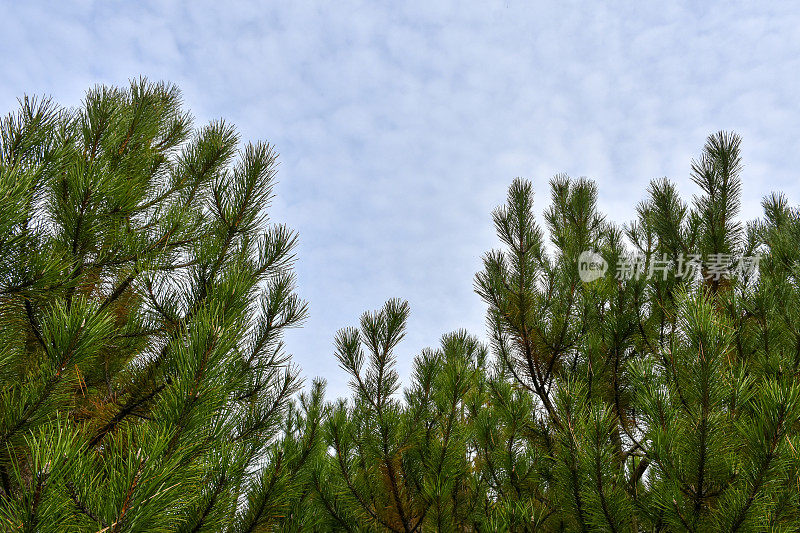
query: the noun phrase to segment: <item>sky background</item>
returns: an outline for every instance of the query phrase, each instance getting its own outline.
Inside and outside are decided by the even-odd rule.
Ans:
[[[413,308],[407,336],[397,352],[400,376],[407,377],[413,355],[437,342],[441,334],[462,327],[484,337],[484,306],[473,292],[473,275],[480,269],[482,253],[497,245],[489,215],[515,176],[531,178],[537,192],[537,213],[548,204],[548,180],[557,173],[590,177],[598,182],[601,210],[620,224],[629,220],[650,179],[665,176],[675,180],[687,198],[697,190],[688,179],[690,160],[698,155],[707,135],[721,129],[735,130],[744,138],[743,216],[760,216],[760,198],[781,189],[798,204],[800,155],[800,6],[769,2],[525,2],[517,0],[474,2],[263,2],[0,2],[0,113],[11,111],[22,94],[51,95],[64,106],[78,106],[86,89],[97,83],[122,84],[139,75],[176,82],[199,124],[221,117],[237,125],[244,140],[268,140],[282,155],[272,216],[300,232],[297,269],[300,294],[312,305],[310,321],[287,337],[287,345],[306,377],[326,377],[331,397],[347,394],[347,376],[337,367],[331,342],[336,331],[393,296],[407,299]]]

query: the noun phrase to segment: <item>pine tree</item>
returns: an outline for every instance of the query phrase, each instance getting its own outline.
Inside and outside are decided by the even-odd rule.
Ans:
[[[502,247],[486,254],[474,288],[487,305],[488,345],[464,331],[453,332],[415,358],[410,382],[402,390],[394,354],[404,336],[410,309],[403,300],[391,300],[334,339],[335,357],[351,379],[351,396],[325,403],[323,379],[304,391],[282,343],[282,332],[303,322],[308,306],[295,294],[293,268],[296,233],[267,219],[278,155],[268,143],[240,145],[235,129],[219,121],[195,130],[175,86],[136,80],[128,88],[96,87],[77,109],[60,108],[49,100],[23,98],[19,110],[0,122],[0,524],[8,531],[376,531],[794,531],[800,528],[800,249],[800,212],[777,192],[763,200],[764,217],[745,224],[739,220],[742,171],[739,136],[723,132],[711,135],[690,173],[700,193],[686,202],[668,179],[653,180],[629,225],[618,226],[599,213],[595,183],[556,175],[542,229],[535,220],[532,183],[517,178],[492,218]],[[585,279],[580,264],[588,251],[613,268],[596,279]],[[760,257],[756,269],[743,269],[740,258]]]
[[[492,214],[502,249],[488,252],[474,287],[488,306],[489,348],[463,332],[444,336],[440,350],[425,350],[416,358],[414,373],[402,396],[391,356],[404,330],[407,307],[396,300],[362,318],[360,329],[343,329],[336,341],[338,361],[352,378],[353,398],[333,404],[323,421],[329,453],[319,455],[312,476],[315,496],[309,500],[321,531],[793,531],[800,525],[798,510],[800,387],[796,384],[800,362],[800,294],[798,281],[800,214],[778,193],[764,200],[765,218],[743,226],[738,220],[741,183],[740,138],[723,132],[710,136],[691,173],[701,192],[687,204],[668,179],[653,180],[633,222],[619,227],[598,212],[596,185],[589,180],[556,176],[551,182],[551,205],[544,213],[549,243],[534,216],[532,183],[519,179],[510,186],[507,203]],[[584,281],[578,266],[584,251],[599,253],[613,269],[594,281]],[[760,267],[748,272],[737,260],[760,256]]]
[[[277,167],[277,152],[267,143],[254,143],[239,149],[236,130],[220,120],[195,130],[175,86],[139,79],[126,88],[95,87],[77,109],[60,108],[50,100],[24,97],[18,110],[0,122],[0,518],[5,531],[255,531],[282,520],[303,487],[304,464],[314,452],[322,413],[322,383],[318,383],[295,404],[291,401],[300,381],[283,348],[282,332],[303,322],[308,307],[294,294],[293,259],[297,236],[283,225],[270,223],[267,214]]]
[[[533,214],[531,183],[518,180],[511,186],[507,205],[495,212],[495,225],[506,250],[488,253],[484,271],[476,278],[476,289],[489,306],[489,320],[495,354],[507,370],[515,387],[535,400],[527,445],[539,460],[539,470],[547,474],[532,494],[539,495],[529,523],[518,530],[701,531],[792,530],[797,527],[798,364],[800,360],[795,278],[798,264],[798,215],[779,194],[764,201],[765,219],[743,227],[737,220],[741,185],[740,138],[723,132],[710,136],[699,160],[692,164],[692,178],[702,191],[689,206],[681,201],[674,185],[665,179],[651,182],[648,199],[637,206],[638,220],[621,229],[597,214],[595,184],[558,176],[552,182],[552,206],[545,214],[553,249],[549,256]],[[611,263],[636,264],[642,275],[603,277],[588,284],[579,280],[578,257],[581,250],[598,250]],[[722,261],[725,272],[735,270],[735,258],[761,254],[763,266],[755,275],[730,277],[712,271]],[[694,253],[700,267],[694,276],[654,270],[665,261],[679,265]]]
[[[342,329],[336,337],[336,355],[342,368],[351,376],[352,398],[339,400],[330,406],[325,423],[325,441],[331,453],[320,456],[312,474],[316,503],[325,519],[320,525],[320,531],[451,531],[473,527],[481,510],[485,507],[485,490],[474,475],[469,457],[473,454],[470,406],[482,395],[486,349],[464,330],[443,335],[439,349],[426,349],[415,359],[412,380],[401,399],[393,351],[404,335],[409,308],[406,302],[390,299],[381,310],[362,315],[360,327]]]

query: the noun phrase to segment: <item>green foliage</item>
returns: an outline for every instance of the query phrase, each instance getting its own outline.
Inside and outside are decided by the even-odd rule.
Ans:
[[[353,398],[333,404],[327,422],[328,453],[322,456],[314,476],[317,511],[328,519],[318,530],[377,531],[788,531],[798,529],[798,453],[800,330],[798,279],[800,214],[779,194],[764,200],[765,218],[745,225],[737,220],[741,186],[740,138],[730,133],[711,135],[699,160],[692,164],[692,178],[702,192],[687,204],[668,179],[653,180],[633,222],[618,228],[597,211],[597,188],[589,180],[556,176],[551,183],[551,205],[544,213],[549,243],[535,219],[531,182],[514,180],[506,203],[492,214],[502,249],[488,252],[474,288],[488,306],[489,347],[461,332],[443,337],[441,349],[421,352],[401,402],[391,352],[408,309],[391,300],[382,311],[364,316],[360,330],[344,329],[337,339],[339,361],[352,378]],[[577,264],[582,251],[599,252],[613,269],[595,281],[582,282]],[[757,271],[736,270],[738,257],[761,256]],[[613,270],[620,261],[635,264],[629,276]],[[717,261],[733,276],[715,276],[711,264]]]
[[[409,304],[394,299],[335,336],[335,357],[350,379],[351,397],[326,403],[321,379],[304,392],[282,344],[282,332],[303,322],[308,307],[294,292],[294,232],[267,219],[278,157],[270,145],[258,143],[239,149],[236,130],[220,121],[195,130],[175,87],[138,80],[125,89],[97,87],[76,110],[61,109],[48,100],[22,99],[19,111],[0,122],[0,522],[7,531],[311,531],[392,532],[455,531],[797,531],[800,527],[800,384],[800,212],[778,193],[763,200],[764,218],[745,224],[738,219],[741,190],[740,138],[724,132],[711,135],[690,173],[701,192],[687,203],[668,179],[653,180],[629,225],[616,226],[599,213],[597,187],[589,180],[555,176],[543,230],[535,220],[532,183],[517,178],[492,218],[502,248],[488,252],[474,287],[487,306],[488,344],[462,330],[444,335],[438,347],[420,352],[404,389],[395,366],[395,351],[405,335]],[[593,281],[583,281],[578,263],[585,251],[600,253],[613,270]],[[756,271],[736,270],[738,258],[758,255]],[[715,276],[714,261],[737,275]],[[632,270],[613,271],[616,264],[632,264]]]
[[[268,224],[267,211],[275,178],[277,155],[269,144],[257,143],[239,149],[236,130],[220,121],[195,130],[174,86],[137,79],[126,89],[103,87],[92,89],[78,109],[61,109],[48,100],[22,99],[19,111],[0,122],[0,360],[0,517],[5,531],[254,531],[282,521],[291,506],[305,462],[315,449],[322,410],[322,383],[294,408],[291,397],[299,387],[297,371],[290,366],[281,341],[281,332],[304,321],[306,306],[293,292],[292,264],[296,235],[283,226]]]

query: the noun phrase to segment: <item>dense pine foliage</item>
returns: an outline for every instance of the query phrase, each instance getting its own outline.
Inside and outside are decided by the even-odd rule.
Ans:
[[[318,424],[321,397],[316,392],[292,410],[288,402],[298,388],[297,372],[288,366],[281,342],[281,332],[303,320],[307,306],[293,294],[292,251],[297,237],[285,227],[268,223],[266,213],[277,165],[273,147],[259,142],[237,150],[237,132],[221,121],[194,130],[175,87],[138,81],[125,90],[100,87],[89,92],[79,109],[60,109],[47,100],[23,99],[20,110],[1,122],[0,218],[0,485],[3,493],[0,514],[5,530],[46,531],[191,531],[205,528],[253,531],[265,523],[293,497],[288,487],[308,443],[279,430],[285,423]]]
[[[410,308],[394,299],[337,334],[332,355],[351,379],[351,397],[326,402],[323,382],[316,381],[304,392],[281,342],[283,330],[301,324],[308,308],[293,292],[294,233],[266,218],[277,163],[273,147],[259,143],[239,148],[236,131],[220,121],[195,130],[175,87],[138,80],[126,89],[96,87],[77,109],[62,109],[47,100],[27,99],[0,124],[0,522],[7,531],[517,531],[795,531],[800,529],[800,213],[779,193],[764,198],[764,217],[749,223],[739,221],[742,168],[739,137],[721,132],[710,136],[690,172],[700,192],[687,202],[668,179],[653,180],[631,223],[618,227],[597,210],[597,187],[590,180],[554,177],[542,229],[536,221],[531,183],[518,178],[509,189],[507,202],[492,213],[500,247],[486,254],[474,288],[487,307],[487,343],[465,331],[452,332],[416,357],[409,383],[401,385],[393,355],[404,335]],[[586,282],[578,266],[585,251],[597,252],[610,266],[606,274]],[[742,258],[757,258],[754,268],[742,268]]]

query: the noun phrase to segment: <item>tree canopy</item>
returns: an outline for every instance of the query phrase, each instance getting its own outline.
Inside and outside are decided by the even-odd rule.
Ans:
[[[278,165],[276,149],[266,143],[241,144],[235,129],[221,120],[196,128],[175,86],[139,79],[125,88],[95,87],[77,108],[63,108],[46,99],[23,98],[17,111],[0,121],[0,523],[6,531],[350,531],[354,532],[501,531],[797,531],[800,527],[800,214],[780,192],[764,197],[762,218],[741,222],[741,139],[731,132],[712,133],[690,170],[699,193],[685,201],[667,178],[652,181],[631,222],[620,226],[599,212],[596,183],[560,175],[552,179],[543,228],[537,223],[531,181],[514,179],[506,202],[491,214],[500,247],[487,253],[473,286],[487,308],[487,335],[461,330],[443,335],[437,347],[421,351],[404,387],[395,368],[395,349],[403,340],[411,307],[397,298],[336,334],[331,355],[350,378],[351,396],[326,401],[322,379],[305,388],[281,341],[284,330],[301,325],[309,308],[295,293],[293,267],[297,234],[267,217]]]

